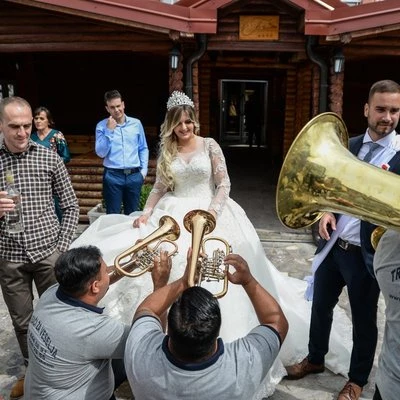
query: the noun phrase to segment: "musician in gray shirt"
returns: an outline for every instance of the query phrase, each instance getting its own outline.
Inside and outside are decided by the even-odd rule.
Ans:
[[[376,391],[373,400],[398,400],[400,392],[400,366],[399,362],[400,356],[400,261],[399,257],[400,239],[400,232],[394,231],[387,231],[380,240],[374,258],[374,269],[378,283],[385,300],[386,308],[385,312],[386,318],[382,348],[380,353],[378,370],[376,376]]]
[[[77,400],[90,399],[103,400],[114,400],[114,389],[126,379],[123,363],[124,347],[131,327],[104,314],[98,303],[106,294],[110,284],[122,277],[115,273],[114,267],[106,267],[99,249],[94,246],[72,248],[59,257],[55,266],[55,275],[59,284],[51,287],[40,298],[29,325],[28,336],[28,345],[30,361],[27,370],[25,381],[25,399]],[[161,256],[161,262],[155,260],[153,269],[156,273],[162,267],[165,273],[156,277],[154,271],[152,275],[154,286],[165,285],[169,278],[170,264],[166,251]]]
[[[218,338],[221,321],[221,316],[218,301],[212,294],[205,289],[197,286],[188,288],[188,267],[182,278],[156,291],[145,299],[139,306],[136,312],[133,325],[126,344],[125,357],[125,365],[128,378],[136,400],[168,400],[185,399],[208,400],[214,398],[219,400],[228,399],[250,399],[266,375],[277,356],[288,329],[288,323],[279,305],[274,299],[256,280],[251,274],[247,263],[239,255],[229,254],[224,261],[233,266],[236,272],[227,274],[230,283],[242,285],[254,307],[260,323],[248,335],[231,343],[224,343]],[[171,306],[168,316],[168,336],[163,333],[167,309]]]

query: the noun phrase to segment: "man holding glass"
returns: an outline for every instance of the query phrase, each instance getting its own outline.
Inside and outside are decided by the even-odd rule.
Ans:
[[[62,159],[55,153],[37,144],[30,140],[32,125],[32,111],[28,102],[20,97],[7,97],[0,102],[0,131],[3,135],[3,141],[0,146],[0,283],[4,299],[8,309],[25,363],[28,363],[27,334],[28,326],[33,310],[33,298],[32,283],[34,280],[39,296],[55,282],[53,267],[60,253],[67,250],[71,242],[77,226],[79,215],[79,206],[69,176]],[[10,175],[20,195],[21,221],[21,229],[17,231],[8,229],[9,215],[17,206],[5,190]],[[15,399],[23,396],[23,378],[20,378],[12,389],[10,399]],[[59,196],[63,217],[60,224],[55,212],[53,196]]]

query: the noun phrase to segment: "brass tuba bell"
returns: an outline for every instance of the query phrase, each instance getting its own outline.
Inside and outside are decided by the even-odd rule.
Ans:
[[[287,154],[281,169],[277,185],[276,200],[277,213],[280,220],[287,227],[296,229],[309,226],[320,219],[323,212],[329,211],[350,215],[372,223],[400,230],[400,177],[394,174],[360,160],[347,150],[348,144],[348,136],[346,127],[342,119],[334,113],[329,112],[318,115],[305,125],[295,139]]]
[[[172,245],[174,249],[168,254],[171,256],[177,253],[178,249],[176,243],[173,242],[178,239],[180,235],[180,229],[178,223],[171,217],[166,215],[161,217],[159,223],[159,228],[154,231],[142,240],[119,255],[115,258],[114,265],[119,274],[131,277],[137,277],[152,269],[155,255],[158,255],[158,248],[163,243],[168,243]],[[134,266],[135,272],[130,272],[125,269]],[[148,245],[158,241],[152,248]]]
[[[228,286],[228,279],[227,275],[228,265],[224,264],[224,259],[227,254],[231,253],[231,249],[229,244],[224,239],[216,237],[210,237],[203,239],[204,235],[212,232],[215,228],[216,222],[214,216],[210,213],[204,210],[192,210],[185,215],[183,223],[185,227],[192,235],[192,255],[189,270],[188,284],[190,287],[195,286],[200,286],[203,281],[209,282],[214,281],[218,282],[223,281],[222,290],[213,295],[217,298],[223,297],[226,294]],[[207,255],[205,246],[208,241],[219,241],[223,243],[225,247],[225,251],[220,249],[213,250],[212,258]]]

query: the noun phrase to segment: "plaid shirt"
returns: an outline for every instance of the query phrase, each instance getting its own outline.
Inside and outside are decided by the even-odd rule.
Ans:
[[[57,154],[42,146],[38,145],[30,140],[27,150],[20,154],[10,153],[4,145],[0,143],[0,190],[4,190],[6,183],[5,171],[12,170],[16,187],[21,194],[22,202],[22,220],[25,232],[19,233],[8,233],[5,228],[4,216],[0,221],[0,257],[11,262],[37,262],[49,256],[57,249],[62,252],[68,249],[77,226],[79,217],[79,205],[66,168],[62,160]],[[58,196],[63,214],[61,226],[56,216],[53,195]]]

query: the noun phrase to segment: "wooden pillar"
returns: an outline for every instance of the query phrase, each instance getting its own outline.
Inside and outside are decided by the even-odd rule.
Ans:
[[[329,104],[329,110],[342,116],[343,110],[343,90],[344,76],[344,72],[338,73],[334,73],[332,66],[330,70]]]
[[[169,67],[169,93],[171,93],[176,90],[181,91],[183,90],[184,83],[183,82],[183,69],[182,56],[180,56],[179,59],[178,67],[176,71],[172,71],[171,67]]]
[[[193,100],[195,107],[196,114],[198,119],[200,119],[199,100],[199,70],[198,61],[193,64],[193,91]]]
[[[311,116],[313,117],[319,114],[319,110],[320,84],[320,80],[321,76],[320,71],[317,65],[313,64],[312,69],[312,112]]]

